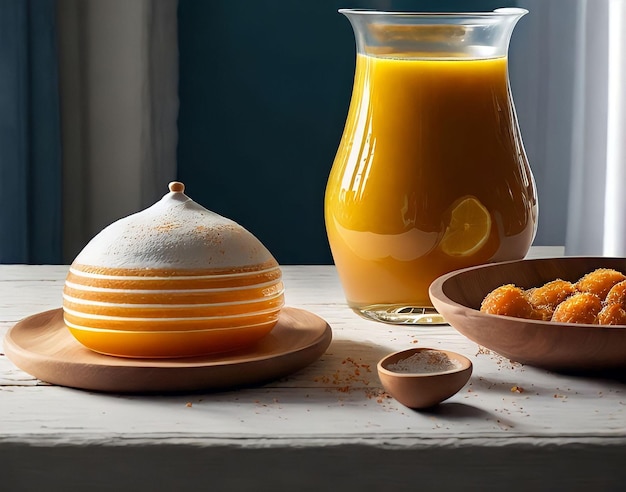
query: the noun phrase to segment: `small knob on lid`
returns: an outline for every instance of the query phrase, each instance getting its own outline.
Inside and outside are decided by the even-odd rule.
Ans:
[[[185,185],[181,182],[175,181],[169,183],[168,187],[169,187],[170,192],[178,193],[182,193],[185,189]]]

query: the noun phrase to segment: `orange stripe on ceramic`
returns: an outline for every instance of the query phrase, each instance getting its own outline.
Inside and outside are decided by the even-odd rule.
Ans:
[[[117,300],[121,297],[148,299],[161,296],[165,299],[186,295],[193,297],[197,300],[211,297],[217,302],[229,300],[242,300],[270,296],[282,288],[280,268],[275,267],[271,275],[261,276],[254,274],[244,277],[238,276],[229,281],[223,279],[219,285],[212,285],[201,278],[200,283],[192,275],[180,276],[172,279],[162,278],[158,281],[158,289],[151,279],[126,281],[120,280],[120,276],[102,276],[96,279],[86,278],[74,275],[70,270],[65,283],[65,292],[74,297],[98,300],[103,300],[102,297],[109,297]]]
[[[74,302],[66,297],[63,304],[66,312],[72,311],[84,315],[94,315],[115,317],[146,318],[203,318],[244,316],[257,312],[264,312],[270,310],[279,310],[283,305],[283,295],[274,298],[252,301],[244,303],[194,304],[129,304],[85,302]]]
[[[206,276],[215,279],[219,277],[231,278],[254,275],[265,275],[273,272],[281,276],[275,260],[271,259],[262,264],[246,265],[229,268],[217,268],[197,269],[190,271],[170,269],[146,268],[114,268],[98,266],[75,264],[71,265],[71,270],[80,275],[110,277],[118,275],[125,278],[130,277],[150,278],[153,277],[163,277],[169,280],[179,278],[185,278]]]
[[[261,265],[257,265],[253,271],[250,266],[246,272],[236,268],[231,275],[225,274],[223,269],[216,269],[212,271],[179,271],[175,273],[167,270],[141,271],[134,269],[126,271],[120,269],[99,267],[95,268],[84,265],[73,264],[67,277],[67,281],[86,286],[126,289],[135,289],[158,290],[166,288],[203,289],[231,288],[236,287],[253,286],[275,281],[281,279],[281,272],[275,260]]]
[[[272,298],[283,293],[284,289],[283,283],[278,281],[270,285],[259,287],[249,287],[245,289],[220,290],[210,289],[201,289],[193,291],[187,290],[134,290],[99,288],[100,289],[87,288],[74,284],[66,283],[63,294],[75,300],[80,300],[136,304],[189,304],[243,302],[265,298]]]
[[[181,357],[181,353],[189,357],[203,355],[208,353],[229,351],[250,346],[250,339],[259,340],[265,336],[274,324],[247,327],[236,330],[230,330],[226,333],[219,330],[200,330],[183,332],[173,331],[147,332],[109,331],[105,332],[80,329],[69,327],[70,331],[79,342],[88,347],[96,347],[91,350],[108,355],[118,356],[122,352],[126,357],[143,358],[164,358]]]
[[[113,223],[92,239],[74,261],[67,276],[63,296],[65,322],[78,341],[93,350],[108,354],[131,357],[181,357],[234,349],[254,343],[271,331],[284,304],[282,276],[278,263],[258,239],[238,224],[205,209],[184,195],[182,183],[170,184],[170,192],[150,208]]]
[[[283,294],[284,288],[281,281],[271,286],[246,290],[218,291],[207,290],[191,291],[180,290],[146,291],[137,290],[131,291],[105,289],[97,291],[83,290],[73,285],[66,285],[64,289],[64,297],[77,302],[105,302],[121,304],[202,304],[209,303],[213,304],[254,302],[263,299],[271,299]]]
[[[276,309],[265,313],[244,315],[233,317],[223,317],[213,318],[209,317],[183,318],[168,317],[152,318],[114,317],[101,318],[96,315],[87,315],[69,310],[65,310],[64,315],[65,322],[68,326],[87,330],[91,329],[123,331],[153,332],[162,331],[176,331],[180,332],[191,331],[224,330],[231,330],[235,331],[239,328],[255,325],[273,323],[277,321],[280,310]]]

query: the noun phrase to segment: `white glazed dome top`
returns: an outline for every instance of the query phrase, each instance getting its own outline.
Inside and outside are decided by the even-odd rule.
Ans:
[[[75,264],[124,269],[177,269],[182,270],[238,268],[275,262],[273,256],[255,236],[234,221],[206,209],[184,194],[184,184],[172,181],[169,185],[170,192],[149,208],[116,221],[104,229],[92,239],[75,259]]]

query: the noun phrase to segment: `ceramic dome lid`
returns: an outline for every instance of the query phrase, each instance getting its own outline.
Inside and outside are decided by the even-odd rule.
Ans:
[[[74,264],[123,269],[155,269],[200,270],[227,269],[277,265],[276,261],[263,244],[251,233],[235,222],[203,207],[184,194],[184,184],[172,181],[169,185],[170,192],[149,208],[116,221],[104,229],[91,240],[74,260]]]

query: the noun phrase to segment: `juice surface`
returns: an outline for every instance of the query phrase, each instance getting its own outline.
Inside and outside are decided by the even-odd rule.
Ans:
[[[326,226],[333,256],[349,303],[352,307],[383,303],[409,303],[415,306],[431,306],[427,288],[436,277],[453,270],[481,263],[524,257],[532,242],[536,228],[536,194],[533,179],[526,160],[509,91],[506,58],[480,59],[420,59],[380,58],[358,54],[352,99],[343,136],[328,182],[325,205]],[[450,227],[456,206],[469,198],[480,209],[486,209],[489,221],[483,241],[475,248],[450,254],[441,244]]]

